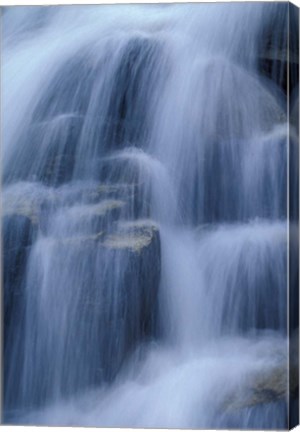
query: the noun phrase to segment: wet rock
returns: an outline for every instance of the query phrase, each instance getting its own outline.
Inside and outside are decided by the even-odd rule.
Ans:
[[[13,311],[19,302],[19,297],[23,295],[24,282],[25,274],[26,264],[30,249],[36,235],[36,226],[34,217],[29,216],[25,214],[8,214],[4,215],[2,223],[3,237],[2,235],[3,247],[3,267],[4,289],[4,306],[5,328],[9,327],[9,323],[12,319]]]
[[[123,151],[114,153],[110,156],[106,157],[94,162],[98,180],[101,184],[126,184],[131,186],[134,193],[130,196],[132,210],[135,218],[145,218],[150,216],[150,207],[149,205],[151,193],[151,185],[153,180],[151,172],[146,165],[143,159],[145,154],[141,150],[131,147]]]
[[[111,225],[121,217],[128,217],[128,206],[125,201],[112,199],[103,200],[98,203],[90,204],[77,205],[59,210],[57,214],[54,215],[54,222],[49,220],[50,227],[53,225],[54,233],[50,230],[50,235],[60,238],[65,242],[68,237],[72,238],[74,236],[76,237],[97,235],[99,232],[104,230],[108,232],[111,228]],[[68,236],[66,237],[61,237],[61,235]]]
[[[277,50],[274,48],[270,48],[270,49],[261,54],[258,60],[259,68],[263,75],[274,81],[286,94],[288,90],[288,82],[287,78],[289,69],[291,70],[290,75],[291,73],[296,74],[294,70],[298,71],[299,65],[298,57],[297,53],[293,52],[288,53],[286,49]],[[289,91],[294,91],[294,82],[290,87]]]
[[[292,364],[291,363],[289,372],[290,380],[288,378],[288,362],[282,362],[282,363],[256,374],[252,375],[247,382],[246,386],[242,386],[241,390],[229,397],[226,403],[226,410],[238,410],[251,407],[257,405],[272,403],[279,401],[283,401],[287,398],[288,386],[289,381],[289,389],[291,394],[295,394],[298,389],[298,365]]]
[[[151,221],[147,220],[138,220],[136,221],[122,222],[118,224],[118,231],[108,236],[107,236],[103,244],[106,248],[117,249],[121,250],[126,249],[130,251],[139,253],[149,246],[154,242],[157,241],[158,231],[157,225]]]
[[[26,267],[31,248],[36,236],[36,225],[33,218],[28,215],[22,214],[6,214],[2,220],[3,281],[3,323],[4,327],[3,338],[3,369],[4,395],[5,405],[10,403],[7,394],[11,395],[15,394],[14,399],[18,399],[19,395],[18,390],[16,387],[20,379],[20,368],[14,371],[14,379],[10,381],[11,370],[10,366],[12,358],[12,353],[15,348],[12,341],[17,344],[18,354],[18,359],[22,365],[24,353],[25,333],[24,322],[25,318],[26,298],[25,293]]]
[[[154,84],[159,78],[160,69],[158,59],[161,52],[161,46],[153,39],[142,37],[134,37],[125,44],[122,50],[119,63],[116,67],[114,74],[111,78],[114,84],[113,84],[106,116],[108,121],[104,129],[103,134],[104,141],[107,146],[119,148],[125,147],[128,142],[138,143],[144,142],[148,134],[149,121],[146,108],[150,105],[154,97]],[[147,86],[143,85],[147,81]]]
[[[111,316],[107,315],[104,317],[106,325],[111,329],[111,333],[106,334],[107,339],[104,346],[108,349],[103,361],[106,379],[112,380],[128,356],[132,353],[139,343],[146,339],[157,337],[156,325],[158,316],[158,294],[160,279],[161,264],[159,231],[157,226],[151,221],[137,221],[119,224],[117,231],[104,239],[102,246],[107,249],[114,258],[111,262],[111,271],[113,271],[114,262],[127,262],[119,280],[119,296],[120,302],[117,307],[118,311],[116,321],[121,324],[119,328],[110,327]]]
[[[21,221],[23,217],[23,221],[27,220],[27,222],[33,225],[38,225],[39,214],[38,203],[33,200],[30,200],[25,197],[22,199],[14,200],[10,202],[6,200],[3,210],[3,214],[6,219],[7,220],[14,217],[16,222],[18,217],[19,217]]]
[[[259,39],[259,46],[258,67],[261,73],[272,81],[283,91],[285,95],[291,94],[295,87],[297,87],[299,71],[299,47],[298,36],[299,20],[297,11],[292,4],[283,4],[279,6],[278,13],[272,17],[270,13],[269,23],[265,25]]]
[[[35,121],[22,139],[17,148],[17,159],[22,160],[22,164],[15,165],[13,160],[9,170],[4,171],[4,183],[8,184],[19,181],[39,181],[46,185],[56,187],[62,184],[69,182],[72,178],[76,160],[76,150],[78,143],[83,122],[82,116],[77,115],[70,113],[60,113],[55,116]]]
[[[45,337],[39,338],[31,351],[26,354],[32,363],[39,352],[39,368],[26,382],[25,397],[35,405],[44,405],[59,386],[62,395],[69,396],[85,388],[90,388],[114,380],[128,358],[140,343],[157,336],[158,296],[161,266],[159,228],[153,221],[145,220],[114,222],[110,231],[104,230],[88,235],[78,235],[62,238],[46,236],[38,240],[37,247],[47,251],[47,269],[51,267],[51,272],[44,272],[43,268],[36,268],[35,283],[41,287],[46,297],[43,299],[53,320]],[[31,328],[36,329],[42,327],[44,316],[34,294],[28,300],[31,313]]]
[[[41,179],[44,182],[53,186],[59,185],[71,180],[72,177],[73,167],[75,164],[75,159],[74,155],[63,154],[59,154],[49,159],[46,165],[43,170],[43,175]]]
[[[102,220],[109,217],[114,220],[120,217],[126,218],[134,215],[134,202],[138,187],[134,184],[120,183],[104,183],[80,184],[70,187],[66,185],[56,188],[44,188],[40,190],[36,190],[34,183],[28,183],[25,187],[15,191],[14,189],[3,201],[3,215],[19,215],[29,218],[31,222],[45,233],[47,225],[57,211],[66,210],[70,212],[70,217],[75,216],[76,212],[80,220],[88,220],[92,218]]]
[[[102,308],[103,314],[100,318],[101,327],[105,329],[101,336],[104,349],[101,354],[102,374],[103,379],[109,380],[113,379],[128,356],[136,348],[137,344],[148,338],[156,337],[156,328],[158,309],[158,295],[161,267],[159,231],[156,224],[148,220],[138,220],[140,221],[119,223],[115,232],[101,237],[98,246],[103,251],[99,254],[105,257],[104,261],[107,266],[103,278],[107,283],[103,293],[108,305]],[[117,289],[117,302],[112,310],[111,297],[107,290]],[[112,278],[112,283],[108,281]]]
[[[286,400],[280,399],[275,401],[264,404],[259,404],[225,412],[221,414],[217,414],[215,418],[213,427],[217,429],[223,429],[223,428],[235,430],[240,429],[242,424],[243,430],[286,430],[288,427],[288,408]]]

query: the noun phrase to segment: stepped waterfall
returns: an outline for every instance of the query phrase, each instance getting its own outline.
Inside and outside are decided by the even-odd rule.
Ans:
[[[290,248],[296,247],[293,235],[297,230],[298,188],[289,187],[290,175],[297,176],[298,113],[297,44],[287,31],[298,26],[297,16],[289,3],[243,3],[21,7],[3,8],[2,73],[2,223],[3,271],[3,421],[8,424],[63,425],[111,427],[281,429],[290,424],[289,397],[297,392],[295,365],[288,354],[298,328],[297,313],[289,308],[294,294],[289,292],[288,281],[298,277],[296,269],[290,276]],[[287,58],[288,38],[292,48]]]

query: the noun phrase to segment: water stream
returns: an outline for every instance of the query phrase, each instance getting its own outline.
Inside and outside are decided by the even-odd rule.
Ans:
[[[265,73],[262,64],[270,45],[278,57],[286,43],[287,3],[268,3],[43,7],[5,8],[3,13],[2,76],[3,148],[4,334],[4,419],[5,423],[132,427],[280,429],[287,426],[287,174],[287,109],[284,88],[284,61],[268,62],[272,74]]]

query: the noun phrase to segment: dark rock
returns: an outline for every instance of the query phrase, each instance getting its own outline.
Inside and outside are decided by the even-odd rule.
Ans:
[[[44,289],[48,313],[53,317],[53,321],[44,334],[44,317],[36,297],[40,289],[34,294],[30,294],[27,300],[30,311],[30,336],[36,343],[27,343],[26,360],[34,366],[34,373],[22,377],[24,384],[23,393],[25,405],[41,406],[54,399],[58,388],[61,396],[70,396],[83,389],[97,386],[115,379],[123,364],[140,342],[156,337],[156,327],[158,308],[158,294],[160,278],[160,241],[158,228],[152,221],[143,221],[114,223],[110,232],[104,230],[94,234],[73,236],[66,238],[45,237],[39,240],[44,242],[48,252],[48,264],[52,270],[45,275],[38,267],[33,284]],[[39,362],[34,362],[38,355]]]
[[[282,3],[278,8],[276,14],[270,15],[268,24],[264,26],[259,39],[259,46],[258,67],[260,72],[272,81],[283,91],[285,95],[292,93],[298,82],[299,68],[299,43],[298,39],[299,23],[299,19],[297,11],[292,4]],[[289,52],[287,49],[289,46]]]
[[[124,147],[129,143],[138,144],[145,141],[148,135],[149,123],[149,119],[147,113],[147,109],[153,100],[153,86],[155,82],[159,77],[160,64],[157,60],[161,52],[161,48],[156,40],[143,37],[134,37],[123,48],[121,53],[120,60],[112,77],[113,85],[109,85],[112,90],[110,96],[110,100],[106,115],[107,120],[103,129],[103,136],[105,144],[111,148],[112,144],[116,148],[120,148]]]
[[[18,400],[20,395],[15,385],[19,381],[21,369],[16,370],[12,370],[11,365],[12,353],[16,344],[18,351],[18,359],[22,364],[24,353],[25,330],[24,326],[26,302],[25,290],[26,272],[26,267],[31,247],[34,241],[37,232],[36,226],[28,216],[19,214],[12,214],[3,216],[2,225],[3,276],[3,322],[4,326],[3,341],[3,352],[4,356],[3,369],[4,395],[4,403],[6,407],[10,404],[11,394],[13,401]],[[10,380],[12,372],[15,376]]]
[[[24,294],[23,291],[26,263],[30,248],[34,240],[36,233],[36,226],[28,216],[19,214],[13,214],[3,216],[3,255],[4,261],[3,266],[4,288],[4,312],[5,328],[9,328],[9,322],[12,317],[12,310],[16,299],[20,296]]]
[[[157,226],[150,221],[136,221],[138,222],[119,224],[118,232],[108,236],[104,239],[103,244],[117,259],[125,259],[127,262],[122,278],[120,297],[123,301],[119,311],[119,319],[122,323],[122,333],[123,345],[121,350],[116,338],[110,336],[110,340],[107,340],[108,354],[104,359],[107,369],[107,378],[112,379],[124,361],[127,355],[132,353],[139,343],[148,338],[152,338],[156,336],[156,328],[158,309],[158,292],[160,280],[160,273],[161,265],[159,232]],[[111,364],[112,358],[116,360]]]

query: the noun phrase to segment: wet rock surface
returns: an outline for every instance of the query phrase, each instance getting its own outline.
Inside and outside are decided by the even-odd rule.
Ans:
[[[5,308],[5,345],[9,346],[9,340],[16,337],[24,338],[25,332],[24,322],[26,307],[30,312],[29,322],[35,329],[39,329],[44,318],[41,314],[41,297],[38,289],[49,291],[46,308],[53,308],[53,321],[46,334],[38,342],[36,348],[29,352],[29,361],[35,362],[35,358],[39,358],[36,368],[37,373],[30,378],[22,376],[22,367],[19,372],[20,378],[15,390],[20,395],[24,389],[33,404],[38,406],[50,399],[55,387],[59,386],[62,395],[67,396],[84,388],[113,380],[125,361],[133,352],[139,343],[157,336],[158,293],[160,280],[160,244],[159,229],[156,223],[147,219],[129,220],[131,200],[135,193],[134,186],[126,184],[95,184],[88,187],[80,185],[70,191],[67,186],[58,189],[48,188],[42,194],[35,194],[32,185],[21,193],[12,193],[4,198],[3,222]],[[34,268],[39,258],[39,251],[46,247],[48,251],[46,261],[38,264],[33,281],[28,280],[29,288],[25,293],[26,267]],[[10,375],[11,350],[7,349],[5,359],[6,378]],[[64,336],[64,318],[67,308],[73,312],[68,315],[68,328],[73,330]],[[64,348],[60,343],[68,339],[75,343]],[[57,358],[55,349],[61,346],[62,356]],[[20,341],[19,356],[23,356],[23,345]],[[62,293],[66,302],[60,301]],[[60,370],[59,378],[56,370]],[[17,324],[23,322],[23,327]]]
[[[250,408],[255,406],[279,402],[283,402],[283,404],[288,396],[287,392],[289,388],[290,395],[296,395],[298,392],[298,364],[292,364],[289,366],[287,358],[286,360],[277,365],[253,374],[247,379],[246,383],[241,386],[241,392],[238,391],[229,397],[226,403],[226,411],[233,411]]]

